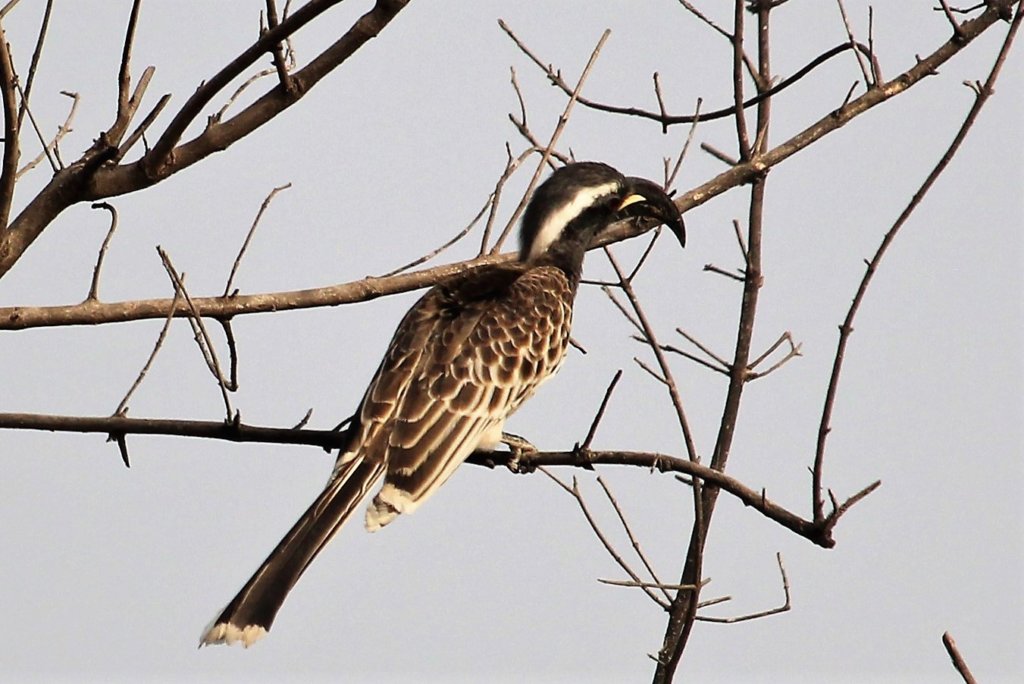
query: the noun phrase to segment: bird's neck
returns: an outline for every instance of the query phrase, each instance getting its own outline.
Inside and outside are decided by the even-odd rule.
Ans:
[[[579,283],[582,272],[582,266],[586,249],[586,245],[574,240],[566,240],[554,243],[543,253],[527,262],[532,266],[553,266],[563,271],[574,289]]]

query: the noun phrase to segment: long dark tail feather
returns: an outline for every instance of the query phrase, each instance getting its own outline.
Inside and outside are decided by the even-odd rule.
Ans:
[[[370,488],[383,473],[384,465],[357,459],[343,467],[275,548],[260,567],[205,631],[199,644],[240,643],[247,647],[263,636],[270,628],[288,593],[320,551],[353,513]]]

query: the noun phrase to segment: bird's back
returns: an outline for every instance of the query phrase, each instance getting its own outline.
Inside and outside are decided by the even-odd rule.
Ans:
[[[561,365],[568,343],[575,283],[558,267],[517,263],[476,269],[433,287],[412,307],[399,325],[386,354],[362,401],[350,448],[338,458],[338,472],[350,461],[364,459],[386,464],[386,482],[367,513],[367,528],[376,530],[400,513],[414,511],[476,448],[489,448],[498,442],[504,421]]]

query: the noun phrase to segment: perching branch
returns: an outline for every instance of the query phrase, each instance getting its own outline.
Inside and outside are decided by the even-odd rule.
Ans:
[[[818,546],[829,549],[836,544],[831,532],[839,519],[854,505],[881,485],[877,480],[846,500],[823,521],[805,519],[769,499],[763,490],[755,489],[724,473],[688,459],[655,452],[573,450],[566,451],[539,451],[535,452],[479,451],[470,456],[465,462],[490,468],[505,467],[518,474],[529,474],[542,467],[571,467],[587,469],[613,465],[635,467],[662,473],[676,473],[708,483],[734,496],[745,505]],[[18,413],[0,413],[0,429],[128,435],[154,435],[211,439],[243,443],[265,443],[315,446],[327,450],[337,449],[346,443],[345,431],[269,427],[249,425],[237,419],[222,421],[133,418],[122,415],[104,416],[70,416]]]

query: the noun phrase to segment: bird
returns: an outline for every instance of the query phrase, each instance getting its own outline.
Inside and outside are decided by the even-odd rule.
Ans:
[[[660,185],[642,178],[628,177],[602,162],[573,162],[557,168],[533,193],[520,222],[518,259],[469,269],[435,284],[405,313],[352,419],[326,487],[227,606],[204,631],[199,646],[222,643],[249,646],[268,633],[286,597],[308,566],[348,519],[378,481],[384,481],[365,511],[365,528],[373,533],[401,515],[411,513],[433,494],[476,449],[493,449],[502,441],[504,422],[561,367],[568,350],[574,300],[581,279],[584,256],[593,239],[618,220],[636,218],[667,225],[685,247],[685,229],[680,211]]]

